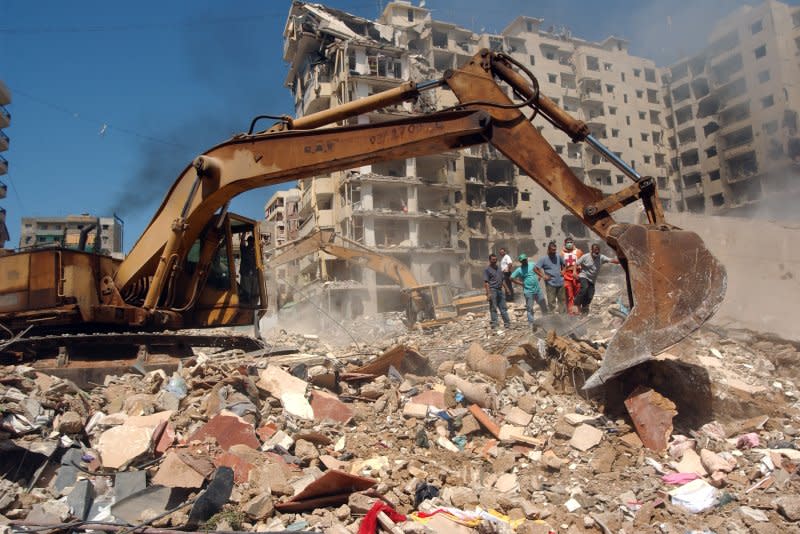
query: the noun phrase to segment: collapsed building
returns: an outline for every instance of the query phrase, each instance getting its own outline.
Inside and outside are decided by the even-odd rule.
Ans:
[[[789,22],[800,17],[799,10],[776,2],[739,10],[720,22],[709,37],[709,49],[666,69],[658,69],[652,60],[629,54],[627,41],[612,36],[599,43],[579,39],[563,28],[544,28],[542,19],[520,16],[498,34],[478,33],[432,18],[430,10],[404,1],[389,2],[377,20],[368,20],[318,4],[292,3],[285,31],[284,58],[290,67],[285,82],[294,95],[296,116],[302,116],[398,86],[403,80],[439,79],[446,70],[464,64],[481,48],[505,51],[537,74],[541,92],[588,125],[593,135],[643,175],[656,178],[659,199],[666,210],[718,214],[761,198],[761,188],[786,184],[792,174],[772,172],[792,168],[794,94],[788,81],[798,77],[796,62],[778,61],[789,53],[783,44],[798,31]],[[592,236],[584,225],[489,145],[454,152],[366,166],[300,181],[299,238],[318,228],[332,228],[347,238],[408,264],[420,282],[438,282],[460,287],[480,287],[487,255],[503,246],[512,253],[541,254],[549,240],[572,235],[584,250]],[[400,307],[400,288],[374,273],[318,253],[299,261],[292,269],[296,283],[329,293],[327,299],[340,311],[386,311]],[[609,195],[625,186],[625,178],[610,162],[543,121],[537,126],[579,179]],[[416,101],[369,113],[351,122],[374,123],[451,106],[457,102],[449,91],[435,90]],[[758,69],[772,58],[782,67],[771,74]],[[750,116],[750,105],[771,109]],[[622,218],[635,219],[637,211],[632,205]],[[782,176],[769,184],[758,175]],[[759,99],[749,100],[757,79]],[[758,44],[769,35],[770,44]]]

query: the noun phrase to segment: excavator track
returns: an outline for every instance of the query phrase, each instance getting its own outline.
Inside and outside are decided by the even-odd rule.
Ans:
[[[239,349],[247,352],[261,350],[266,346],[261,340],[253,337],[225,332],[204,333],[167,331],[163,332],[134,332],[82,333],[24,337],[0,343],[0,363],[5,365],[22,364],[30,366],[37,370],[72,380],[82,387],[103,382],[104,375],[135,371],[144,372],[160,368],[168,372],[177,368],[181,358],[192,357],[194,347],[214,348],[224,350]]]

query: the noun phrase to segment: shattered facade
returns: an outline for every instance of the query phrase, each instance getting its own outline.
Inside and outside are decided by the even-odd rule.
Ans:
[[[658,79],[653,61],[628,55],[626,42],[612,37],[598,44],[572,38],[563,32],[541,30],[542,20],[520,16],[499,35],[477,34],[446,22],[434,20],[427,9],[404,2],[390,2],[377,21],[366,20],[316,4],[293,4],[286,27],[284,58],[290,65],[286,83],[293,90],[298,117],[397,86],[406,79],[422,80],[440,78],[445,70],[464,64],[481,48],[502,49],[535,70],[543,92],[587,122],[596,136],[628,160],[643,174],[658,175],[665,158]],[[408,263],[420,283],[439,282],[461,287],[480,287],[488,253],[501,247],[530,255],[541,253],[549,240],[573,235],[584,249],[590,236],[585,226],[491,146],[479,146],[461,151],[373,165],[301,181],[301,236],[318,227],[332,227],[349,238]],[[580,178],[609,193],[621,188],[624,179],[609,163],[542,121],[541,131]],[[397,308],[399,287],[376,280],[374,273],[355,270],[339,261],[316,257],[306,259],[299,268],[309,282],[319,271],[329,279],[354,278],[370,293],[366,303],[382,302],[380,310]],[[456,101],[450,92],[438,90],[427,93],[419,102],[374,112],[359,118],[359,122],[375,122],[452,105]],[[625,89],[616,81],[620,71],[631,72]],[[649,97],[635,100],[633,90]],[[319,262],[329,265],[317,270]]]
[[[116,216],[108,217],[99,217],[88,214],[83,214],[64,217],[22,217],[21,222],[21,231],[19,248],[25,248],[44,247],[57,245],[66,248],[77,249],[81,244],[81,235],[85,234],[84,240],[85,250],[95,250],[102,253],[122,258],[123,234],[123,221]]]
[[[792,153],[800,160],[800,139],[796,138],[797,63],[794,58],[800,33],[800,10],[774,1],[739,10],[719,22],[709,37],[710,46],[699,54],[662,70],[651,60],[629,54],[627,41],[612,36],[597,44],[574,37],[567,29],[544,28],[542,19],[519,16],[499,34],[478,34],[432,17],[430,10],[405,2],[390,2],[375,22],[316,4],[293,3],[286,28],[284,58],[290,64],[286,84],[293,92],[298,117],[400,85],[403,80],[438,79],[447,70],[463,65],[481,48],[504,51],[532,69],[543,93],[588,125],[593,135],[642,175],[655,177],[660,201],[666,210],[720,214],[758,201],[770,191],[782,191],[796,182]],[[514,254],[541,255],[549,240],[575,236],[578,247],[586,249],[592,236],[582,222],[489,145],[456,152],[368,166],[301,181],[300,236],[318,227],[332,227],[347,237],[408,263],[421,283],[442,282],[464,287],[480,287],[488,253],[504,247]],[[609,195],[629,184],[621,172],[585,144],[575,143],[544,120],[537,126],[579,179]],[[369,292],[368,307],[378,296],[385,305],[376,311],[396,308],[397,286],[376,282],[374,274],[319,256],[304,260],[298,269],[308,282],[321,273],[323,280],[355,279]],[[414,104],[405,104],[359,117],[358,122],[375,122],[454,105],[453,94],[436,89]],[[630,222],[639,216],[636,204],[614,215]]]
[[[744,6],[717,22],[708,37],[708,46],[698,53],[679,61],[664,71],[664,98],[668,115],[670,158],[669,183],[658,183],[659,187],[670,189],[674,204],[669,208],[697,213],[745,215],[761,210],[779,218],[796,211],[794,206],[780,209],[789,192],[797,198],[800,173],[800,138],[798,134],[798,110],[800,106],[800,70],[797,59],[800,48],[800,8],[769,0],[753,7]]]
[[[9,126],[11,117],[5,106],[11,102],[11,97],[10,92],[5,84],[0,79],[0,152],[8,151],[10,139],[3,129]],[[3,247],[9,239],[9,235],[6,223],[6,210],[0,206],[0,247]],[[0,154],[0,176],[8,173],[8,161]],[[7,186],[4,182],[0,181],[0,199],[5,199],[7,192]]]

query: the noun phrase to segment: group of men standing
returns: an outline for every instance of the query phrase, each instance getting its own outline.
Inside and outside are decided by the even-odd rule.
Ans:
[[[588,314],[590,304],[594,295],[594,287],[600,267],[606,263],[620,264],[618,260],[610,258],[600,253],[599,245],[592,244],[590,254],[585,254],[576,247],[572,238],[566,238],[562,251],[558,251],[554,240],[548,244],[547,253],[531,266],[526,254],[522,253],[516,258],[520,265],[515,268],[511,257],[503,247],[499,249],[501,259],[498,266],[498,256],[490,253],[489,264],[484,272],[484,284],[490,309],[490,321],[492,328],[498,327],[498,310],[506,328],[510,327],[510,321],[507,310],[506,299],[514,300],[514,284],[522,286],[529,326],[534,324],[534,303],[538,303],[544,313]]]

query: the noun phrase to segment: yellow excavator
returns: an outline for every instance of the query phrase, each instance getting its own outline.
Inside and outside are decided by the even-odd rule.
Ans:
[[[337,258],[369,269],[386,276],[398,284],[402,289],[406,302],[406,323],[409,327],[418,326],[424,329],[434,327],[452,320],[467,313],[485,311],[486,299],[483,292],[456,293],[453,287],[440,283],[420,284],[409,268],[402,262],[390,256],[376,252],[361,244],[338,234],[331,229],[319,229],[295,241],[276,248],[275,253],[265,264],[268,269],[274,269],[318,251],[324,252]]]
[[[265,297],[242,299],[233,267],[234,235],[253,232],[252,222],[227,212],[230,199],[247,190],[382,161],[417,157],[489,142],[613,248],[627,273],[631,312],[608,345],[602,366],[586,384],[595,387],[623,370],[652,358],[701,326],[717,309],[725,295],[726,273],[697,235],[667,224],[651,177],[643,177],[594,138],[585,123],[575,119],[540,92],[536,76],[511,56],[483,49],[460,68],[446,72],[443,78],[419,83],[406,82],[395,88],[299,118],[282,117],[266,131],[254,132],[257,116],[248,130],[198,156],[174,182],[153,219],[123,261],[79,251],[47,250],[13,253],[0,258],[0,323],[17,341],[22,334],[43,336],[66,331],[158,330],[249,323]],[[588,143],[632,180],[632,184],[609,196],[579,180],[532,123],[532,119],[545,119],[563,131],[572,141]],[[408,101],[433,88],[450,89],[460,104],[448,109],[387,122],[351,126],[329,127],[355,116]],[[641,200],[647,224],[622,224],[613,219],[614,210]]]

